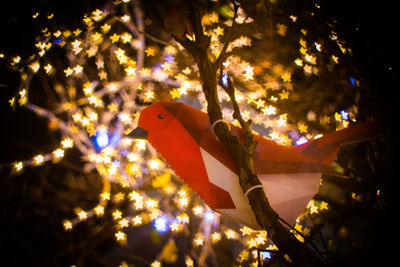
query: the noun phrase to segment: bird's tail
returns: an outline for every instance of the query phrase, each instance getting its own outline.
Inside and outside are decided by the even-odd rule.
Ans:
[[[342,130],[341,130],[327,134],[317,139],[311,141],[302,145],[293,147],[296,150],[302,154],[317,160],[324,164],[329,166],[334,160],[339,150],[341,145],[360,142],[370,140],[376,136],[378,128],[377,125],[370,123],[358,123]]]

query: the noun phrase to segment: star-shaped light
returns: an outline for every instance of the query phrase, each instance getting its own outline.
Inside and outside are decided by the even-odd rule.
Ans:
[[[115,232],[115,236],[117,240],[118,241],[125,241],[126,239],[126,234],[124,232],[120,231],[119,230],[116,234]]]
[[[44,162],[44,158],[42,154],[41,156],[40,154],[38,155],[33,158],[34,160],[34,164],[39,165],[43,163]]]
[[[112,43],[115,43],[119,41],[120,35],[119,35],[115,33],[114,34],[110,36],[110,40],[111,38]]]
[[[156,51],[157,50],[153,47],[151,46],[145,49],[145,51],[146,55],[149,56],[154,56]]]
[[[64,150],[60,148],[58,149],[57,149],[54,151],[53,152],[54,157],[57,159],[64,157]]]
[[[71,230],[73,226],[71,221],[67,220],[66,219],[63,223],[63,226],[65,230]]]
[[[129,35],[131,34],[124,32],[126,33],[123,33],[120,37],[123,43],[127,43],[131,41],[132,39],[132,35]]]
[[[193,241],[196,246],[202,246],[204,244],[204,240],[201,236],[197,236],[199,237],[196,237]]]
[[[245,226],[241,228],[240,227],[240,231],[241,231],[243,236],[252,234],[254,231],[254,230],[246,226]]]
[[[100,205],[99,205],[95,207],[94,210],[97,216],[102,216],[104,213],[104,206]]]
[[[117,220],[122,218],[122,212],[118,210],[115,210],[112,214],[114,220]]]
[[[141,225],[142,223],[143,218],[140,216],[138,215],[132,218],[132,223],[136,226]]]
[[[20,171],[21,171],[23,167],[23,164],[20,160],[19,162],[15,162],[13,166],[15,171],[19,172]]]
[[[214,232],[211,236],[213,242],[215,243],[219,241],[220,239],[221,241],[221,234],[217,232]]]
[[[64,72],[66,76],[67,77],[71,75],[72,75],[72,74],[74,70],[72,68],[68,67],[68,68],[64,70]]]
[[[136,74],[136,68],[132,66],[128,66],[130,67],[125,68],[125,70],[128,76],[135,76]]]
[[[264,109],[262,109],[263,114],[266,115],[275,115],[276,113],[276,108],[271,105],[264,107]]]
[[[257,241],[253,238],[251,238],[251,239],[247,241],[248,248],[256,248],[257,246]]]
[[[249,65],[247,65],[244,70],[246,72],[243,74],[246,80],[253,80],[254,72],[253,70],[255,69]]]
[[[225,234],[228,239],[233,239],[237,238],[237,234],[234,230],[230,229],[229,229],[225,231]]]
[[[83,221],[81,220],[86,220],[87,218],[87,212],[83,210],[81,210],[77,213],[79,220]]]

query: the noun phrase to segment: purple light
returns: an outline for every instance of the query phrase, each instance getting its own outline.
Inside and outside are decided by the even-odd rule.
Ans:
[[[165,61],[168,63],[173,63],[174,61],[174,57],[170,55],[168,55],[165,57]]]

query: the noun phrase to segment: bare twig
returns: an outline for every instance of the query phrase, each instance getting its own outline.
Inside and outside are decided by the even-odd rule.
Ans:
[[[247,121],[244,120],[241,114],[240,109],[235,97],[235,89],[234,89],[232,81],[229,75],[228,74],[227,83],[227,84],[220,83],[221,87],[225,90],[230,98],[230,101],[233,107],[234,113],[233,112],[233,117],[239,122],[242,128],[244,137],[244,143],[246,151],[252,155],[254,154],[256,146],[257,146],[257,141],[253,140],[253,135],[251,127],[251,122],[252,124],[251,118]],[[222,80],[223,70],[221,67],[220,76],[220,81]]]
[[[218,71],[224,61],[229,57],[230,53],[227,53],[227,50],[232,39],[233,34],[236,23],[235,23],[239,6],[240,5],[236,4],[234,0],[231,1],[234,7],[234,15],[232,20],[232,24],[230,28],[229,32],[224,43],[224,45],[220,53],[220,54],[213,64],[215,71]]]

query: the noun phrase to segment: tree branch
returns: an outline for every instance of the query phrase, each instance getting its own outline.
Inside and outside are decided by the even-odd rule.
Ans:
[[[227,55],[227,50],[231,41],[236,23],[235,23],[239,6],[240,5],[236,4],[234,0],[231,1],[234,7],[234,14],[232,24],[230,28],[229,32],[224,43],[224,45],[220,53],[220,54],[213,64],[215,71],[219,71],[218,70],[222,64],[230,55],[229,52]]]
[[[257,145],[257,141],[253,140],[253,135],[251,127],[251,122],[252,124],[251,118],[247,121],[244,120],[241,114],[240,109],[235,97],[235,89],[234,89],[232,81],[229,75],[228,74],[227,80],[227,84],[220,82],[220,86],[223,88],[230,98],[230,101],[233,107],[234,112],[233,114],[233,118],[235,118],[240,124],[242,128],[243,132],[244,139],[244,143],[247,153],[253,155],[255,151],[255,149]],[[222,81],[223,71],[222,67],[220,73],[220,79],[218,80]]]

